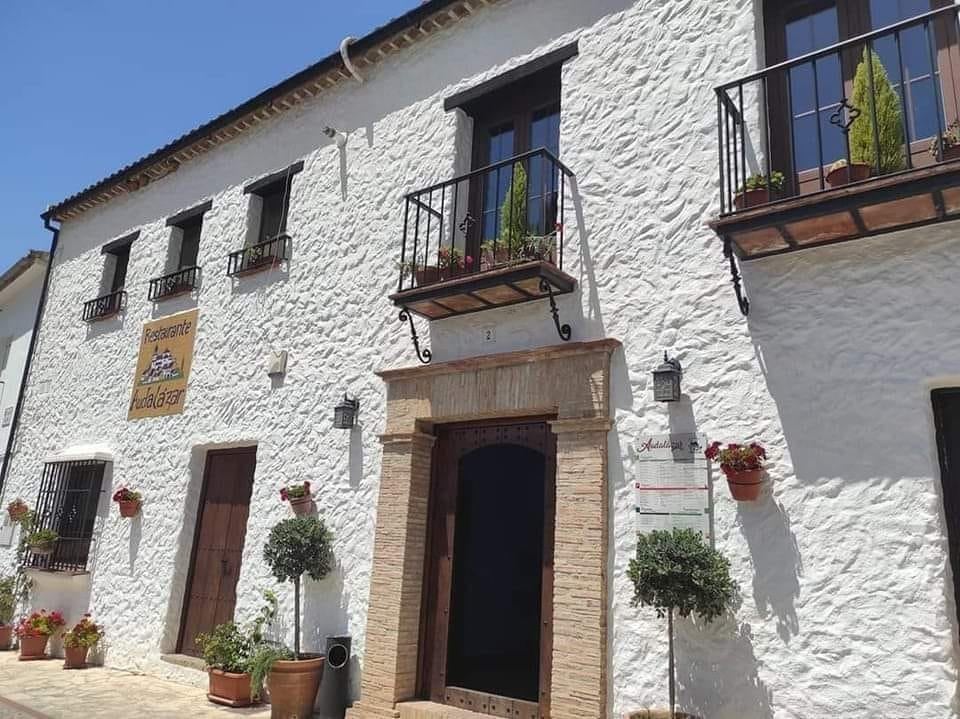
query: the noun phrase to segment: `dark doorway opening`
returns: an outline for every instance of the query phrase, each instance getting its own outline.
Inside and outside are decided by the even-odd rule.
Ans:
[[[553,543],[555,496],[556,441],[546,422],[498,422],[442,428],[438,433],[434,465],[424,594],[420,676],[421,694],[436,701],[486,714],[532,719],[548,715],[552,649]]]
[[[520,446],[500,445],[479,449],[465,456],[460,462],[447,668],[448,683],[458,687],[536,702],[539,689],[541,591],[542,585],[545,457],[536,451]]]
[[[933,404],[943,496],[944,510],[948,540],[949,556],[953,577],[956,601],[960,603],[960,388],[935,389],[931,395]]]

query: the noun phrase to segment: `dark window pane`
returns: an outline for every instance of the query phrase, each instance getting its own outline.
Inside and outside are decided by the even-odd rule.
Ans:
[[[837,126],[830,123],[830,118],[837,108],[829,108],[831,109],[821,110],[820,115],[821,134],[823,144],[824,164],[828,165],[842,158],[846,158],[846,144],[843,133]]]
[[[797,19],[786,24],[786,39],[787,59],[791,59],[816,50],[824,48],[839,41],[839,29],[836,7],[830,7],[817,12]]]
[[[112,293],[124,288],[130,253],[129,245],[114,252],[114,267],[113,276],[110,287]]]
[[[814,94],[813,71],[812,65],[806,63],[789,70],[792,110],[796,116],[814,110]]]
[[[182,236],[178,265],[178,269],[195,266],[197,262],[202,224],[202,218],[197,218],[197,220],[181,226]]]
[[[258,242],[265,242],[274,238],[285,230],[286,220],[286,209],[288,201],[288,184],[281,182],[260,194],[262,200],[260,226],[260,231],[258,235]]]
[[[871,20],[873,29],[879,29],[903,20],[928,12],[932,9],[929,0],[870,0],[870,6]]]
[[[546,148],[554,154],[559,154],[559,133],[560,115],[558,109],[550,109],[535,114],[531,124],[531,136],[530,149]]]

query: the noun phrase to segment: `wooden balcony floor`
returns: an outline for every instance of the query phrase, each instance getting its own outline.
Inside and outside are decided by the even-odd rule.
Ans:
[[[819,193],[791,198],[723,216],[709,224],[722,238],[731,240],[740,259],[747,260],[774,255],[960,218],[960,159],[876,178]]]
[[[446,280],[398,292],[389,296],[394,304],[431,320],[439,319],[546,298],[549,294],[541,288],[542,280],[548,282],[554,295],[567,294],[574,290],[576,281],[551,263],[543,261],[531,261],[519,264],[500,267],[485,271],[466,274]]]

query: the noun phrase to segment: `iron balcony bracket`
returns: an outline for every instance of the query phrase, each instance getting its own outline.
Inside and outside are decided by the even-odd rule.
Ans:
[[[569,324],[561,324],[559,318],[559,312],[550,282],[543,278],[541,278],[539,287],[541,292],[547,292],[550,304],[550,309],[558,334],[563,341],[568,341],[571,339],[572,331]]]
[[[739,308],[743,316],[748,316],[750,309],[750,302],[743,292],[741,275],[733,252],[731,239],[724,239],[724,255],[728,260],[732,279],[732,283],[734,287]]]
[[[421,350],[418,337],[412,315],[407,308],[402,308],[399,314],[399,322],[409,322],[410,330],[412,339],[419,361],[424,364],[429,364],[432,358],[432,354],[430,350],[426,348]]]

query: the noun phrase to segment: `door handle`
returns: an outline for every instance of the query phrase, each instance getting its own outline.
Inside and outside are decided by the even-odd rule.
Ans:
[[[229,567],[228,562],[225,558],[221,560],[222,574],[225,576],[229,575]]]

